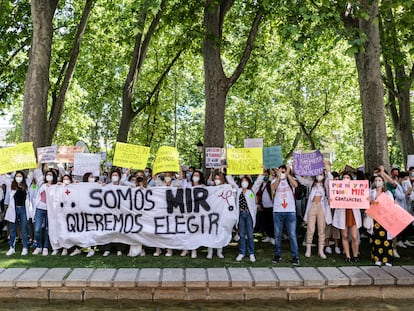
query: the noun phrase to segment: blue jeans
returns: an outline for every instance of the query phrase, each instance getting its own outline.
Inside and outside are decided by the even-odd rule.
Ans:
[[[240,211],[239,216],[239,222],[238,226],[240,238],[239,243],[239,254],[245,255],[246,253],[246,238],[244,237],[247,237],[247,246],[248,254],[250,255],[254,254],[254,250],[253,225],[253,221],[249,211]]]
[[[39,248],[48,248],[49,246],[48,225],[48,221],[47,210],[37,209],[36,208],[35,217],[35,228],[34,237],[36,241],[36,247]],[[45,232],[44,243],[42,247],[42,228],[43,222],[45,225]]]
[[[299,257],[298,250],[298,245],[296,235],[296,212],[275,212],[274,215],[275,242],[275,256],[281,256],[281,239],[284,227],[286,225],[287,233],[289,238],[292,257]]]
[[[14,223],[10,223],[10,248],[15,248],[15,243],[18,225],[20,219],[21,235],[23,246],[23,248],[28,248],[28,235],[27,231],[28,225],[26,210],[25,206],[21,206],[19,207],[15,207],[15,211],[16,215]]]

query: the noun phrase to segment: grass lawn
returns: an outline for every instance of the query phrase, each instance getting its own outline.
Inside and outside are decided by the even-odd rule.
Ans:
[[[31,255],[32,249],[29,250],[29,255],[25,256],[20,256],[21,244],[16,245],[16,254],[9,257],[5,255],[9,247],[5,240],[0,243],[0,268],[35,267],[44,267],[48,268],[61,267],[66,267],[77,268],[81,267],[96,268],[197,268],[220,267],[292,267],[289,244],[287,240],[283,241],[282,254],[282,262],[276,264],[272,264],[273,253],[274,251],[272,244],[259,242],[261,239],[261,235],[256,235],[255,252],[257,261],[253,263],[250,262],[247,255],[242,262],[235,262],[238,251],[237,243],[233,242],[223,250],[225,258],[221,259],[217,258],[214,252],[213,260],[206,259],[206,248],[203,247],[198,250],[198,256],[195,260],[188,257],[180,257],[180,251],[174,250],[174,256],[170,257],[161,256],[157,257],[152,257],[153,248],[146,248],[146,257],[137,257],[117,256],[113,253],[107,257],[102,257],[102,252],[97,252],[92,258],[85,258],[86,253],[74,257],[66,256],[51,256]],[[302,238],[299,238],[300,256],[300,266],[305,267],[321,267],[325,266],[336,267],[354,265],[370,265],[368,239],[362,239],[360,249],[361,254],[359,263],[344,263],[344,255],[327,255],[328,258],[324,260],[317,257],[317,247],[312,247],[312,255],[309,259],[304,257],[304,248],[302,245]],[[414,265],[414,247],[410,248],[397,248],[401,258],[394,261],[394,265]],[[411,242],[414,237],[410,237]]]

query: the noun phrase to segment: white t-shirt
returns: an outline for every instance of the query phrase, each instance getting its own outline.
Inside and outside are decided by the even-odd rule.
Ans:
[[[275,193],[274,200],[273,208],[273,212],[296,212],[296,208],[295,201],[292,189],[287,180],[288,179],[285,179],[281,180]]]

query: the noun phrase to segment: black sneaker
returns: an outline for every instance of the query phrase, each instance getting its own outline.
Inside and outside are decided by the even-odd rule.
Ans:
[[[351,258],[347,257],[346,259],[345,257],[345,263],[350,263],[351,262]]]
[[[292,264],[296,266],[300,264],[299,259],[298,257],[293,257],[292,260]]]
[[[272,261],[272,263],[276,263],[274,264],[281,262],[281,257],[276,255],[275,255]]]
[[[352,260],[354,263],[359,263],[360,261],[359,257],[353,257]]]

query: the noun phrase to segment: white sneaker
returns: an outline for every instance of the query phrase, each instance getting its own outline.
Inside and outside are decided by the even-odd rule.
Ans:
[[[197,250],[192,250],[191,253],[191,258],[193,259],[197,258]]]
[[[42,253],[43,256],[48,256],[48,249],[47,248],[43,248]]]
[[[234,241],[237,242],[240,240],[240,235],[239,234],[235,234],[233,238]]]
[[[141,257],[144,257],[146,254],[144,249],[143,249],[140,254]]]
[[[273,245],[275,245],[275,239],[274,238],[270,238],[270,243]]]
[[[188,255],[188,250],[183,250],[180,255],[182,257],[184,257]]]
[[[222,250],[219,251],[218,249],[217,253],[217,257],[221,259],[225,258],[224,257],[223,252],[222,254]]]
[[[381,266],[382,264],[382,262],[380,261],[376,261],[375,264],[377,266]]]
[[[28,253],[28,249],[27,248],[23,248],[21,254],[21,256],[26,256]]]
[[[106,257],[110,255],[110,251],[106,251],[103,253],[103,257]]]
[[[337,254],[341,254],[341,249],[339,247],[335,247],[335,253]]]
[[[15,249],[13,248],[11,248],[7,251],[6,256],[10,256],[15,253]]]
[[[407,248],[407,245],[402,242],[403,241],[398,241],[396,244],[397,246],[403,248]]]
[[[68,252],[69,251],[65,248],[63,248],[61,255],[62,256],[66,256]]]
[[[153,254],[153,256],[157,257],[161,255],[162,252],[160,248],[156,248],[156,250]]]
[[[262,242],[265,243],[270,242],[270,237],[266,236],[263,240],[262,238]]]
[[[167,251],[165,255],[166,257],[170,257],[173,256],[173,250],[171,249],[167,249]]]
[[[414,244],[410,243],[407,239],[404,243],[404,245],[411,247],[413,247],[414,245]]]
[[[56,256],[58,254],[58,250],[56,249],[54,250],[53,250],[51,254],[52,256]]]
[[[122,251],[117,251],[117,256],[122,256],[122,254],[123,256]]]
[[[239,262],[243,259],[244,255],[243,254],[240,254],[236,257],[236,261]]]
[[[75,256],[81,254],[81,250],[77,248],[69,255],[71,256]]]
[[[398,258],[400,258],[399,252],[398,254],[396,247],[395,249],[394,247],[393,252],[393,257]]]
[[[37,255],[41,253],[42,251],[42,249],[40,248],[35,248],[35,249],[32,254],[35,255]]]
[[[250,262],[255,262],[256,260],[255,256],[256,255],[252,254],[250,255],[249,256]]]
[[[387,262],[386,264],[385,262],[385,266],[392,266],[392,264]]]
[[[326,246],[328,247],[325,247],[325,253],[328,254],[332,254],[332,248],[330,246]]]
[[[94,256],[95,252],[93,249],[90,249],[87,254],[86,257],[89,257],[87,258]]]

